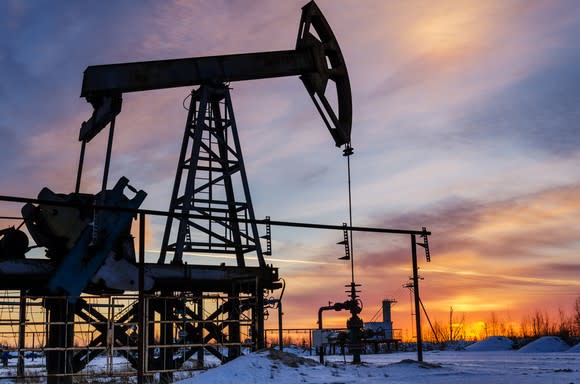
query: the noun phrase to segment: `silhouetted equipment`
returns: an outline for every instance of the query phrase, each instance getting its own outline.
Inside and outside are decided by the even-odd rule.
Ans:
[[[352,257],[342,257],[338,259],[350,260],[352,277],[350,284],[345,286],[350,289],[345,292],[350,295],[350,300],[332,305],[321,307],[318,313],[318,317],[319,331],[317,335],[318,339],[320,362],[324,363],[324,343],[322,340],[324,337],[324,332],[322,328],[322,311],[333,310],[339,311],[347,309],[351,312],[351,316],[346,322],[348,332],[342,335],[342,341],[345,346],[348,342],[349,350],[353,356],[353,363],[357,364],[361,362],[360,355],[364,346],[364,339],[374,332],[369,332],[363,328],[364,324],[362,320],[358,315],[362,310],[362,303],[358,297],[360,292],[357,288],[361,286],[355,283],[354,276],[354,265]],[[420,278],[418,274],[417,249],[417,245],[422,246],[425,250],[426,261],[430,262],[430,256],[428,238],[431,234],[424,226],[421,231],[391,230],[391,233],[408,234],[411,238],[412,264],[413,272],[412,281],[404,286],[413,289],[415,300],[415,314],[417,334],[417,356],[418,361],[423,361],[422,337],[421,332],[421,319],[419,309],[420,305],[419,286],[418,282]],[[389,308],[383,308],[384,312],[389,314],[389,318],[384,321],[389,323],[387,330],[390,329],[391,336],[389,338],[385,332],[385,340],[389,340],[398,343],[398,340],[392,340],[392,324],[390,324],[390,305],[393,301],[384,301],[383,306],[388,304]],[[346,224],[343,224],[344,232],[344,240],[336,244],[345,244],[346,256],[350,255],[348,246],[350,238],[350,244],[352,244],[352,236],[349,238]],[[424,242],[419,244],[415,241],[417,236],[422,237]]]
[[[72,202],[82,203],[81,207],[52,206],[48,204],[26,204],[21,210],[29,232],[37,244],[47,248],[47,257],[56,261],[57,265],[48,285],[49,292],[66,295],[73,301],[84,291],[92,286],[117,290],[137,290],[138,274],[133,239],[130,233],[132,214],[120,211],[96,211],[89,209],[98,200],[111,207],[138,208],[146,196],[145,192],[139,190],[131,200],[123,194],[124,189],[129,187],[129,180],[123,177],[112,190],[103,191],[95,196],[82,194],[57,195],[45,187],[39,194],[40,199],[49,201]],[[149,282],[148,289],[153,285]]]
[[[425,253],[426,261],[428,262],[432,261],[430,259],[430,253],[428,241],[428,237],[426,227],[422,227],[423,233],[419,236],[423,238],[423,243],[415,243],[418,245],[424,248],[425,249]]]
[[[361,362],[360,357],[363,347],[362,341],[364,324],[361,318],[358,316],[363,309],[362,302],[357,294],[361,292],[357,288],[361,286],[351,281],[351,284],[344,286],[350,289],[345,292],[349,293],[350,299],[343,302],[338,302],[331,305],[320,307],[318,313],[318,327],[321,332],[323,330],[322,317],[322,312],[331,310],[338,311],[347,310],[351,313],[351,317],[346,321],[346,328],[348,329],[348,333],[344,335],[344,343],[348,341],[349,349],[353,356],[353,363],[357,364]],[[319,355],[320,363],[324,363],[324,348],[322,344],[318,351]]]
[[[391,305],[397,301],[391,298],[390,300],[383,300],[382,311],[383,321],[373,321],[375,317],[369,322],[365,322],[364,327],[359,334],[359,340],[364,349],[365,353],[372,353],[389,352],[398,350],[398,346],[401,341],[401,329],[394,330],[391,318]],[[351,332],[348,328],[334,329],[323,329],[322,324],[322,312],[324,311],[349,309],[352,302],[349,300],[343,303],[330,304],[319,309],[318,316],[318,329],[313,332],[313,345],[317,353],[321,356],[319,361],[324,362],[323,355],[337,353],[337,347],[340,347],[341,353],[345,355],[347,350],[350,353],[352,349],[351,338]]]
[[[276,308],[278,313],[278,342],[279,350],[283,352],[283,322],[282,317],[283,319],[282,301],[285,290],[286,285],[285,280],[281,278],[282,283],[282,287],[279,298],[270,297],[264,299],[264,316],[267,318],[269,315],[268,308]]]
[[[417,245],[422,246],[425,250],[426,261],[430,263],[430,254],[428,242],[428,237],[429,233],[424,226],[420,235],[423,239],[425,243],[416,243],[416,234],[411,234],[412,265],[413,276],[410,278],[411,282],[404,286],[413,289],[414,297],[414,307],[416,326],[417,348],[417,361],[423,361],[423,353],[421,323],[421,312],[420,308],[421,302],[419,290],[419,279],[421,279],[418,272]]]
[[[263,254],[266,256],[271,256],[272,254],[272,243],[271,230],[271,226],[269,222],[270,220],[270,216],[266,216],[266,219],[267,223],[265,227],[266,229],[266,235],[262,236],[261,237],[261,238],[266,240],[266,246],[267,244],[266,250]]]
[[[241,314],[250,308],[252,321],[251,344],[254,349],[264,347],[264,291],[281,288],[277,269],[267,264],[263,256],[271,254],[271,233],[267,225],[267,251],[262,251],[228,85],[230,82],[286,76],[299,76],[337,146],[346,146],[345,154],[353,152],[350,146],[352,115],[351,91],[347,70],[338,42],[319,8],[311,1],[303,7],[295,49],[290,50],[91,66],[85,69],[81,94],[94,108],[91,117],[80,126],[81,149],[75,192],[70,194],[57,194],[45,188],[39,193],[39,204],[27,203],[22,210],[27,228],[37,245],[45,247],[48,260],[28,260],[24,263],[8,265],[12,276],[2,276],[3,289],[18,289],[25,275],[31,291],[43,291],[55,297],[44,302],[53,324],[49,327],[47,365],[50,383],[71,383],[70,370],[82,369],[96,355],[90,352],[74,355],[66,349],[72,346],[74,329],[70,322],[77,316],[92,323],[102,323],[101,315],[87,308],[80,294],[87,291],[99,294],[139,289],[141,299],[145,290],[166,298],[149,301],[147,312],[137,302],[124,321],[134,321],[137,311],[151,319],[160,318],[159,341],[164,347],[158,360],[163,368],[160,381],[171,380],[171,370],[181,363],[173,358],[177,346],[173,347],[176,318],[189,322],[189,337],[203,337],[203,344],[212,338],[229,347],[226,355],[208,347],[208,351],[223,359],[239,356],[242,341],[240,328]],[[139,267],[136,262],[133,240],[130,234],[131,221],[147,194],[130,186],[128,178],[122,177],[111,190],[107,185],[116,116],[121,112],[123,93],[190,86],[200,86],[192,92],[160,254],[156,264],[145,264],[142,246]],[[94,194],[79,193],[86,145],[108,125],[109,133],[101,192]],[[201,296],[209,291],[226,294],[229,299],[205,319],[202,302],[195,302],[196,311],[187,311],[178,296],[184,294]],[[215,253],[235,255],[236,266],[193,265],[182,260],[186,253]],[[27,245],[18,230],[3,230],[1,257],[5,259],[21,257]],[[145,350],[151,362],[153,350],[140,345],[140,362],[130,358],[131,363],[142,371]],[[131,337],[128,328],[115,331],[115,343],[126,344]],[[249,254],[255,255],[257,267],[247,267],[246,259]],[[224,312],[229,317],[219,325],[211,321]],[[95,347],[105,342],[106,337],[100,337],[90,346]],[[170,265],[165,262],[168,253],[173,255]],[[144,223],[140,224],[140,236],[144,236]],[[103,336],[107,329],[96,328]],[[358,308],[353,300],[351,312]]]
[[[91,66],[84,73],[81,95],[94,107],[91,117],[81,125],[79,136],[81,147],[75,192],[63,195],[44,188],[35,200],[11,200],[28,203],[21,209],[25,224],[36,245],[45,248],[47,259],[22,258],[30,248],[25,234],[14,227],[0,231],[0,289],[20,290],[24,302],[41,296],[47,319],[46,364],[49,384],[70,384],[74,373],[81,370],[102,351],[122,347],[119,351],[138,372],[138,382],[142,382],[146,373],[157,372],[162,383],[170,381],[174,370],[195,354],[201,367],[206,351],[225,361],[239,356],[245,344],[254,349],[264,348],[264,317],[267,306],[276,305],[281,319],[281,299],[264,298],[265,292],[283,287],[277,268],[267,264],[264,256],[272,255],[270,225],[344,230],[345,260],[351,261],[352,279],[348,287],[349,300],[332,306],[332,310],[349,310],[351,315],[347,322],[349,346],[355,363],[360,361],[364,324],[359,317],[362,307],[354,277],[352,231],[411,234],[416,273],[416,235],[422,235],[428,260],[428,232],[353,227],[350,199],[350,172],[352,105],[348,73],[338,42],[319,8],[311,1],[303,7],[295,49],[290,50]],[[348,159],[350,226],[337,227],[303,223],[260,221],[255,218],[229,87],[230,82],[283,76],[299,76],[337,146]],[[111,190],[107,186],[116,116],[121,112],[123,93],[191,86],[200,86],[192,91],[168,212],[148,211],[167,219],[157,263],[145,263],[145,210],[139,208],[147,194],[131,186],[123,176]],[[79,193],[86,145],[108,125],[109,131],[101,190],[97,194]],[[139,289],[138,299],[124,307],[117,318],[109,318],[89,304],[83,293],[92,293],[101,298]],[[215,253],[232,255],[236,265],[200,265],[187,262],[184,256]],[[75,326],[80,319],[97,334],[82,351],[74,346]],[[139,214],[139,260],[137,264],[130,222]],[[266,225],[267,249],[263,252],[257,223]],[[215,300],[209,310],[206,300]],[[247,258],[258,265],[249,267]],[[415,275],[414,284],[417,296],[418,288]],[[166,259],[169,254],[173,256],[169,264]]]
[[[350,254],[349,238],[347,228],[347,224],[343,222],[343,226],[344,228],[343,233],[344,239],[336,244],[340,245],[344,245],[345,251],[345,255],[339,258],[339,260],[350,260],[351,257]]]
[[[352,118],[352,106],[350,85],[346,65],[338,43],[328,23],[315,3],[311,1],[303,7],[295,50],[290,50],[166,60],[92,66],[88,67],[84,74],[81,96],[86,98],[96,110],[90,120],[83,124],[80,140],[88,141],[107,125],[120,110],[120,97],[122,93],[208,84],[222,84],[237,81],[299,75],[338,147],[350,142]],[[326,96],[329,80],[335,84],[338,111],[335,110]]]
[[[27,235],[23,232],[13,227],[9,227],[0,231],[0,259],[6,259],[11,258],[20,259],[25,257],[25,254],[28,250],[29,241]]]
[[[120,110],[120,98],[123,93],[174,87],[201,85],[199,89],[193,92],[169,212],[182,216],[194,212],[221,219],[202,222],[181,219],[178,215],[168,216],[158,263],[165,263],[167,251],[173,253],[172,263],[182,263],[183,251],[194,252],[207,251],[213,253],[235,253],[238,266],[245,266],[245,254],[255,252],[260,266],[266,266],[255,224],[243,229],[235,223],[228,222],[228,218],[242,216],[255,219],[227,82],[235,81],[299,75],[323,119],[337,146],[350,144],[352,106],[349,78],[342,53],[331,29],[315,2],[309,2],[303,9],[295,50],[292,50],[105,65],[87,67],[84,75],[81,95],[96,108],[91,119],[82,125],[80,141],[88,141],[107,125]],[[208,236],[208,243],[192,241],[191,228]],[[326,94],[332,82],[336,93],[337,107],[333,108]],[[243,193],[237,198],[233,178],[234,173],[240,175]],[[174,221],[178,221],[177,235],[173,242],[170,238]],[[222,236],[223,231],[231,234],[231,238]],[[222,199],[213,198],[217,191]]]
[[[397,301],[393,299],[384,299],[382,302],[382,313],[384,328],[384,336],[388,339],[393,339],[393,324],[391,315],[391,311],[392,305],[396,303]]]

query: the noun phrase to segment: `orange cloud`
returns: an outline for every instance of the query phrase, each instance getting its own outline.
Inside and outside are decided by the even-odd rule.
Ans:
[[[430,238],[432,262],[426,263],[419,247],[420,274],[426,279],[420,282],[423,301],[433,319],[445,318],[451,306],[459,313],[467,314],[469,321],[485,321],[492,311],[518,321],[539,307],[555,313],[560,307],[567,311],[580,289],[577,277],[580,267],[576,256],[578,249],[577,235],[580,225],[575,219],[580,213],[580,186],[566,186],[497,202],[483,203],[459,201],[434,207],[422,213],[412,213],[375,224],[384,227],[420,229],[424,225],[434,233]],[[355,277],[362,286],[362,298],[366,305],[362,315],[365,320],[371,319],[379,309],[382,298],[396,297],[400,302],[394,310],[395,327],[411,329],[408,291],[403,287],[411,274],[410,241],[408,237],[355,233]],[[348,265],[340,267],[323,265],[293,270],[289,273],[281,272],[288,282],[285,298],[287,313],[285,320],[289,327],[313,326],[318,308],[332,301],[343,301],[347,299],[344,287],[351,280]],[[328,314],[329,324],[342,323],[348,316],[347,312]]]

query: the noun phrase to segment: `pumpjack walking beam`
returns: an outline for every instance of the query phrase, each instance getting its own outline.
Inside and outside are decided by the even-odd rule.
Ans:
[[[341,146],[350,142],[352,119],[352,105],[350,83],[345,62],[337,41],[328,23],[315,3],[311,1],[302,8],[302,13],[295,50],[263,52],[165,60],[90,66],[84,72],[81,96],[85,98],[96,108],[90,120],[84,123],[79,140],[89,141],[119,113],[121,108],[120,98],[123,93],[176,87],[180,87],[289,76],[300,76],[309,94],[314,102],[337,146]],[[336,84],[337,111],[335,111],[326,96],[327,87],[329,80]]]

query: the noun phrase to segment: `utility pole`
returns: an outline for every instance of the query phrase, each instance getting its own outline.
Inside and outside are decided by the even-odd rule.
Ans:
[[[420,304],[418,267],[417,258],[417,250],[416,235],[411,233],[412,264],[413,270],[413,281],[414,301],[415,313],[416,327],[417,349],[417,360],[421,363],[423,360],[422,340],[421,323],[421,315]]]

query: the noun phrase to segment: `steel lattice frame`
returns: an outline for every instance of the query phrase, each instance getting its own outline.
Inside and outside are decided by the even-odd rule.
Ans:
[[[235,254],[238,267],[246,266],[246,255],[254,253],[260,266],[265,266],[253,208],[229,91],[226,85],[221,84],[216,86],[204,85],[192,92],[190,105],[169,211],[171,215],[167,219],[159,262],[165,263],[167,252],[174,252],[172,264],[183,264],[183,252]],[[178,227],[176,235],[171,237],[175,221]],[[249,219],[249,223],[239,223],[238,218]],[[192,219],[191,214],[201,215],[202,219]]]

